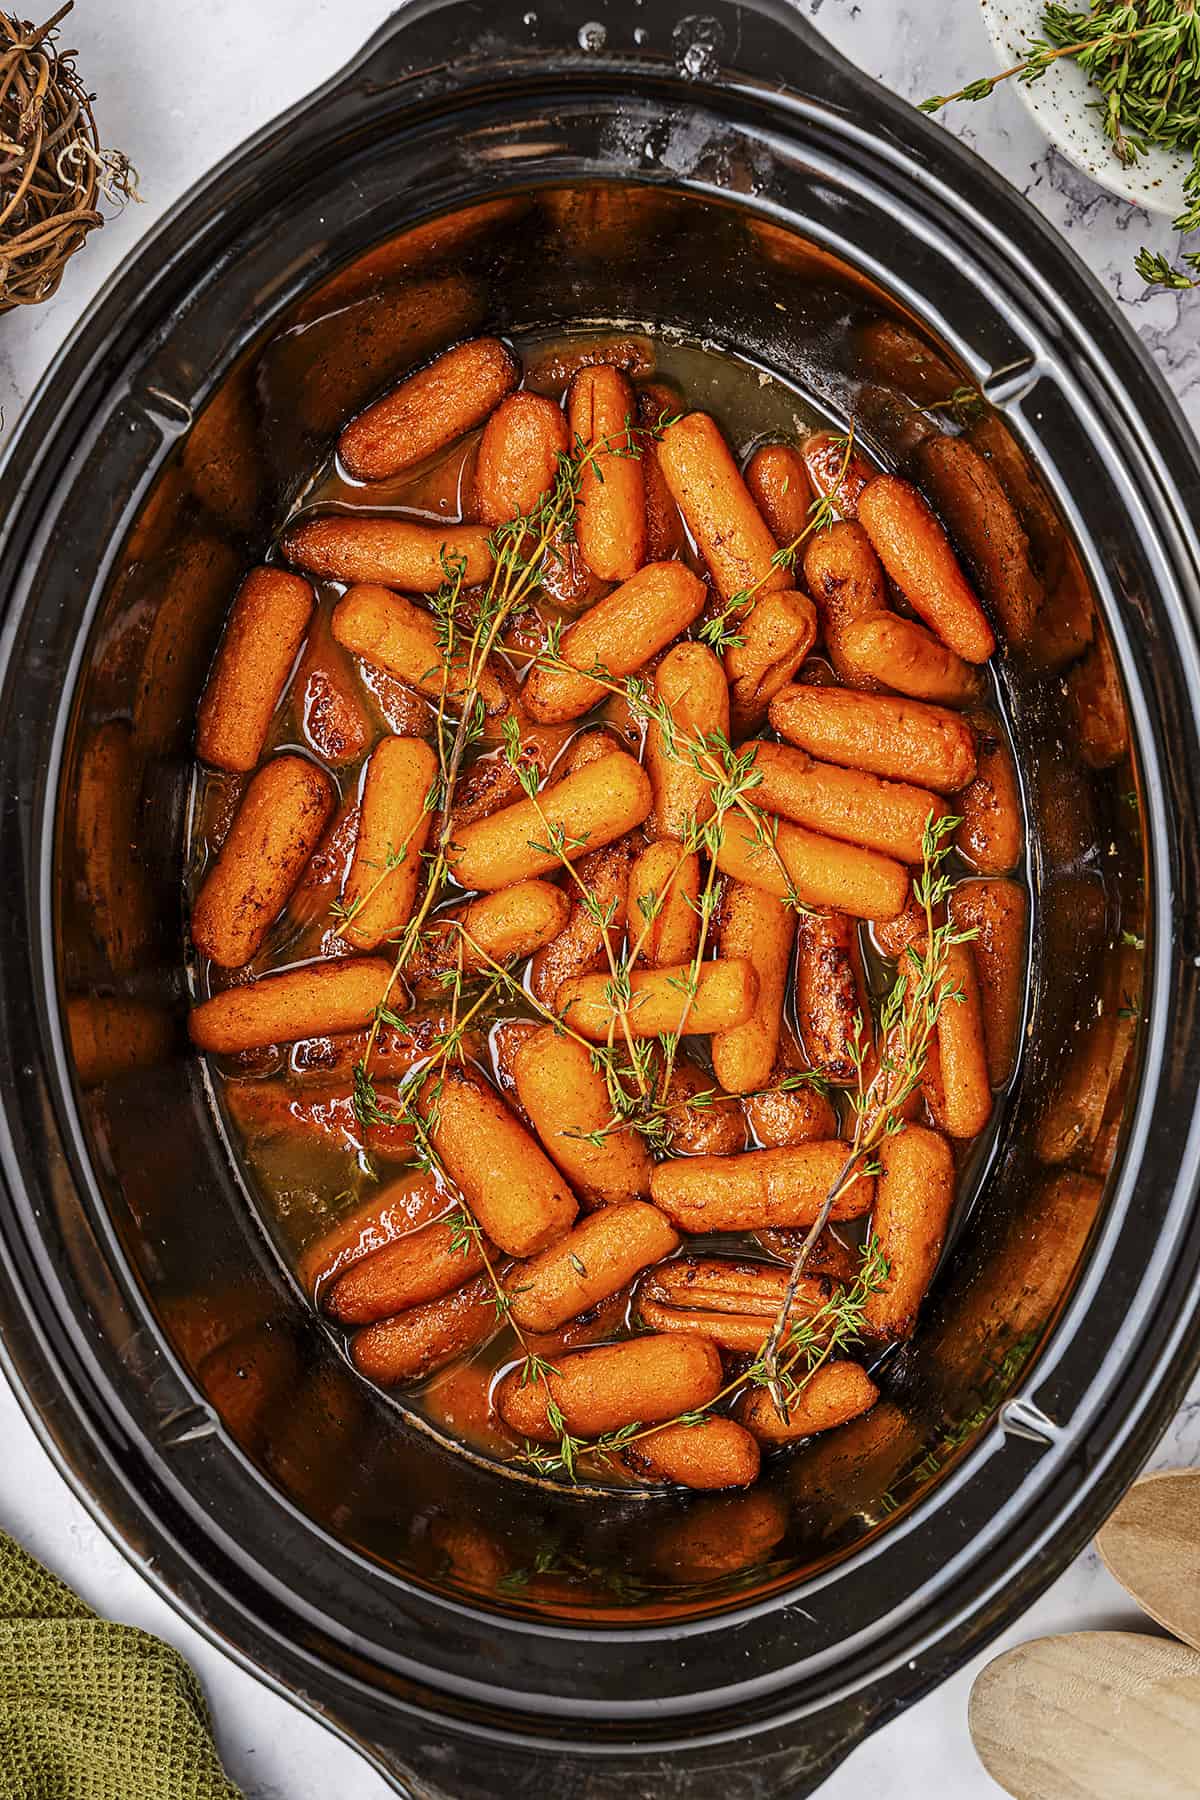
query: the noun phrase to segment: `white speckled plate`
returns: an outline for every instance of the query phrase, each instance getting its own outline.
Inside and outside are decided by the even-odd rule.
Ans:
[[[1175,217],[1185,207],[1182,180],[1190,165],[1188,158],[1155,149],[1126,169],[1116,158],[1103,131],[1100,116],[1089,107],[1099,93],[1071,58],[1063,57],[1033,84],[1010,81],[1042,129],[1069,160],[1109,191],[1156,212]],[[1042,0],[980,0],[983,17],[1003,67],[1022,60],[1029,37],[1041,35]]]

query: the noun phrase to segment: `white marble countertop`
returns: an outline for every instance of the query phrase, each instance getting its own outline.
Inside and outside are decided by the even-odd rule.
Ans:
[[[249,132],[331,73],[393,9],[385,0],[121,0],[82,0],[67,30],[97,101],[105,141],[125,148],[141,171],[145,202],[108,224],[71,268],[59,296],[49,305],[8,316],[0,324],[0,406],[10,428],[41,373],[98,287],[160,213]],[[9,1392],[0,1385],[0,1522],[105,1614],[160,1633],[190,1658],[205,1685],[227,1767],[252,1800],[375,1800],[389,1790],[345,1745],[245,1673],[179,1617],[123,1559],[61,1481]],[[1200,294],[1148,294],[1132,270],[1132,256],[1142,242],[1173,251],[1171,227],[1103,193],[1051,151],[1014,94],[1001,90],[986,106],[953,108],[946,121],[1019,187],[1067,236],[1124,307],[1170,380],[1193,424],[1200,427]],[[991,67],[989,43],[972,0],[796,0],[845,54],[910,98],[948,91]],[[882,1792],[892,1800],[925,1800],[931,1794],[983,1800],[1000,1792],[974,1758],[965,1726],[969,1684],[985,1656],[861,1746],[822,1791],[823,1800],[858,1800]],[[1134,1625],[1139,1615],[1089,1550],[987,1654],[1040,1634],[1071,1629]],[[1200,1381],[1152,1459],[1152,1467],[1200,1464]],[[646,20],[653,41],[656,6],[647,3]]]

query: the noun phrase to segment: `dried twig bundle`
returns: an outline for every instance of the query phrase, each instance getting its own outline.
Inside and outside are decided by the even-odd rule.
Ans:
[[[68,0],[40,28],[0,12],[0,312],[44,300],[57,289],[67,262],[92,229],[104,222],[98,204],[102,197],[116,203],[138,197],[136,172],[121,153],[101,148],[90,96],[74,66],[75,51],[57,48],[57,29],[74,4]]]

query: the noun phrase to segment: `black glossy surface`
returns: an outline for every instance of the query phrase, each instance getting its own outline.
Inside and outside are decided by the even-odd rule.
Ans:
[[[1197,1080],[1195,755],[1198,463],[1173,403],[1101,293],[1027,209],[953,142],[837,63],[783,6],[712,7],[741,78],[711,85],[632,53],[637,7],[541,7],[532,39],[517,7],[413,6],[327,94],[262,136],[157,232],[68,349],[6,464],[0,586],[6,607],[0,729],[7,880],[1,893],[5,1351],[60,1456],[157,1580],[274,1676],[307,1694],[425,1791],[579,1793],[804,1793],[859,1736],[976,1649],[1065,1564],[1136,1468],[1200,1357],[1193,1120]],[[66,1075],[59,994],[136,998],[170,1021],[180,1012],[178,854],[191,707],[232,584],[331,419],[285,368],[298,340],[280,339],[313,283],[417,219],[497,192],[640,174],[691,197],[567,203],[531,198],[442,264],[479,284],[479,318],[504,326],[597,313],[705,332],[803,376],[836,413],[864,379],[843,327],[884,308],[863,281],[876,277],[998,402],[1074,528],[1125,675],[1140,769],[1141,813],[1122,807],[1129,772],[1082,768],[1064,735],[1056,680],[1006,680],[1030,771],[1042,940],[1030,1053],[997,1150],[997,1172],[897,1385],[898,1443],[861,1443],[852,1470],[816,1449],[772,1483],[789,1511],[787,1534],[748,1582],[668,1584],[693,1613],[648,1623],[610,1577],[645,1579],[649,1514],[687,1512],[676,1502],[628,1500],[599,1521],[589,1503],[511,1490],[407,1432],[391,1409],[352,1380],[302,1306],[241,1200],[194,1062],[169,1052],[78,1097]],[[1124,1154],[1081,1276],[1074,1267],[1095,1200],[1063,1219],[1028,1176],[1028,1140],[1074,1031],[1109,978],[1123,920],[1142,926],[1137,818],[1147,833],[1145,1018]],[[139,785],[147,934],[124,969],[88,930],[65,817],[62,890],[53,883],[58,779],[73,793],[80,745],[114,719],[127,733]],[[429,1527],[442,1518],[496,1533],[522,1567],[548,1537],[581,1542],[604,1577],[608,1625],[536,1618],[535,1595],[504,1595],[507,1617],[437,1591]],[[222,486],[181,434],[251,336],[256,441]],[[606,56],[546,55],[595,15],[609,26]],[[187,623],[147,683],[148,646],[159,618]],[[794,222],[829,260],[747,221]],[[214,1330],[196,1317],[195,1289],[224,1294]],[[905,441],[892,409],[875,442],[897,456]],[[346,291],[361,300],[396,277],[386,269]],[[994,1344],[1025,1347],[989,1381]],[[941,1479],[903,1478],[939,1450]],[[1020,1262],[1062,1236],[1059,1262]],[[1017,1391],[1039,1412],[994,1414]]]

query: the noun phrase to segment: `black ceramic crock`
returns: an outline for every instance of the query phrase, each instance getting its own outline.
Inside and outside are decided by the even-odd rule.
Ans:
[[[0,773],[5,875],[0,897],[0,1299],[6,1368],[63,1473],[149,1578],[237,1656],[355,1741],[402,1792],[447,1796],[809,1793],[866,1733],[933,1686],[1021,1611],[1081,1547],[1154,1443],[1200,1360],[1196,1003],[1200,988],[1196,813],[1200,464],[1179,413],[1133,336],[1073,257],[1023,202],[962,147],[838,60],[785,0],[711,1],[701,16],[648,5],[413,0],[331,85],[253,140],[154,231],[94,307],[33,401],[3,469]],[[468,1464],[359,1382],[293,1283],[242,1188],[204,1070],[185,1047],[181,863],[193,707],[234,580],[265,546],[344,410],[456,334],[618,320],[716,342],[798,382],[834,420],[856,411],[877,454],[903,467],[925,433],[990,420],[1078,614],[1076,641],[1000,671],[1000,692],[1023,755],[1036,950],[1023,1062],[916,1341],[889,1369],[885,1401],[866,1421],[778,1466],[749,1497],[573,1497]],[[1117,749],[1096,742],[1085,677],[1108,648],[1121,678],[1108,692]]]

